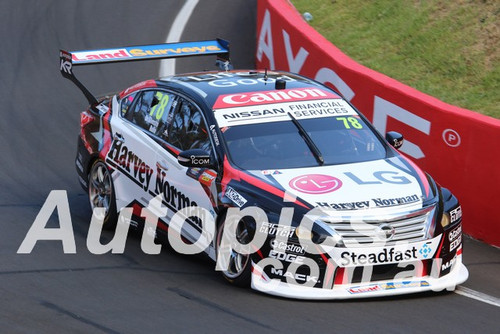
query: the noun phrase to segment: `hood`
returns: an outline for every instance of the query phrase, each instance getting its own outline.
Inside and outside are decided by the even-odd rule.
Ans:
[[[251,171],[255,175],[265,179],[280,188],[284,189],[288,196],[299,198],[314,207],[350,212],[362,210],[363,215],[372,213],[388,213],[405,210],[415,210],[421,208],[424,200],[428,195],[429,185],[425,176],[417,167],[399,156],[386,159],[339,165],[277,170]]]

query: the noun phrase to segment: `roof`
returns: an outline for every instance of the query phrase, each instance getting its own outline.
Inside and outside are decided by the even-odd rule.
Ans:
[[[197,95],[206,102],[209,106],[213,106],[219,95],[240,93],[245,92],[268,91],[275,90],[275,84],[278,79],[284,80],[287,89],[313,87],[318,87],[318,83],[299,75],[286,72],[269,71],[241,70],[222,72],[213,71],[182,74],[160,79],[156,82],[160,86],[164,84],[169,86],[177,84]]]

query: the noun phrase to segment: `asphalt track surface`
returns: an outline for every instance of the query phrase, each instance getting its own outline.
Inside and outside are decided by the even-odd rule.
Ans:
[[[86,237],[91,216],[86,196],[77,182],[74,161],[80,111],[86,107],[86,101],[76,87],[59,75],[58,49],[74,50],[165,42],[172,22],[185,1],[11,1],[1,0],[0,5],[0,144],[0,333],[191,333],[320,332],[379,333],[499,333],[500,308],[453,292],[435,293],[371,300],[315,302],[281,299],[230,286],[214,270],[213,264],[200,257],[177,255],[164,246],[161,255],[146,255],[141,250],[139,237],[131,234],[124,254],[93,255],[86,249]],[[182,35],[182,41],[222,37],[232,41],[232,59],[237,68],[252,68],[254,62],[256,1],[241,0],[205,1],[198,3]],[[31,254],[21,255],[16,253],[51,189],[67,191],[78,254],[63,254],[60,241],[38,241]],[[121,89],[141,80],[157,76],[159,63],[154,61],[103,65],[76,69],[77,75],[94,93],[105,93]],[[463,255],[471,276],[463,286],[500,299],[500,250],[466,237]],[[177,61],[177,72],[212,68],[213,59],[195,59]],[[53,214],[49,224],[57,226],[57,215]],[[105,232],[104,239],[113,236]]]

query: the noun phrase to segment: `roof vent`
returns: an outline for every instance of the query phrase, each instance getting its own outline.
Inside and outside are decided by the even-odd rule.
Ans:
[[[277,79],[275,83],[275,89],[279,90],[287,88],[286,87],[286,81],[282,79]]]

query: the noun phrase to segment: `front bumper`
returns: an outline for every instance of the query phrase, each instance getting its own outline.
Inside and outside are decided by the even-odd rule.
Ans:
[[[274,279],[268,280],[258,271],[253,270],[251,287],[256,290],[272,295],[290,298],[324,300],[378,297],[417,293],[429,291],[439,292],[444,290],[453,291],[456,286],[466,281],[469,274],[467,269],[462,262],[462,254],[456,256],[453,267],[448,274],[442,277],[436,278],[429,276],[389,280],[356,284],[335,285],[330,289],[312,287],[290,284]]]

